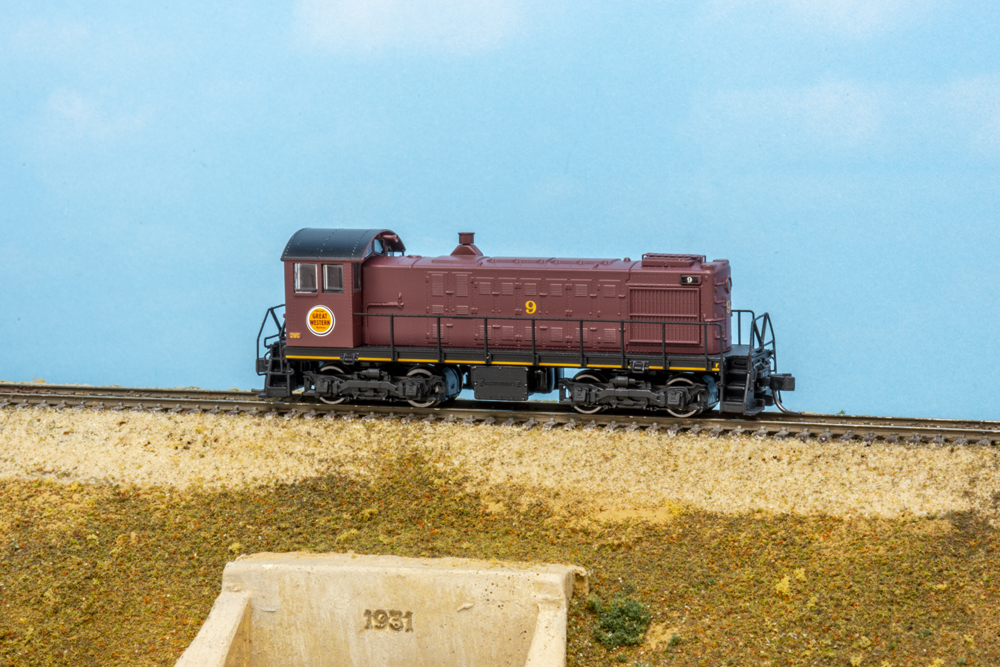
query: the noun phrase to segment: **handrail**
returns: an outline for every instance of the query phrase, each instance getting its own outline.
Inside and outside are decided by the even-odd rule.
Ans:
[[[713,327],[722,341],[724,333],[723,323],[717,322],[666,321],[654,319],[548,318],[531,318],[504,316],[490,316],[423,314],[369,313],[353,313],[359,317],[376,317],[389,318],[389,343],[391,360],[395,362],[398,358],[397,345],[395,338],[395,318],[419,318],[435,320],[436,342],[439,364],[444,361],[444,350],[441,323],[441,319],[456,320],[481,320],[483,324],[483,361],[485,365],[491,365],[492,361],[489,339],[489,321],[516,321],[530,324],[532,333],[531,344],[532,362],[537,363],[538,355],[536,333],[538,322],[572,322],[578,324],[580,367],[586,367],[588,352],[584,343],[584,324],[614,323],[619,325],[621,367],[625,369],[628,357],[625,342],[625,326],[629,324],[659,324],[661,331],[661,359],[664,370],[668,367],[668,356],[666,352],[666,325],[696,326],[702,328],[702,352],[706,370],[711,369],[710,362],[713,355],[708,351],[709,335],[709,327]],[[655,345],[654,341],[649,343],[633,343],[641,345]],[[722,357],[721,349],[717,356]]]
[[[276,313],[277,310],[284,307],[284,303],[276,306],[269,308],[266,313],[259,329],[256,341],[256,351],[258,359],[263,358],[267,353],[270,341],[283,337],[284,333],[284,324],[278,320]],[[264,353],[261,355],[261,338],[264,329],[267,324],[269,315],[279,331],[275,334],[265,337],[263,341],[264,345]],[[258,371],[258,375],[262,375],[266,374]]]
[[[756,317],[753,310],[743,309],[738,310],[732,310],[731,313],[737,316],[737,340],[736,344],[742,344],[742,314],[749,313],[752,322]]]
[[[761,353],[766,349],[772,350],[772,358],[774,361],[774,369],[777,370],[776,357],[776,344],[773,326],[769,313],[764,313],[760,316],[755,318],[751,332],[751,354],[754,349],[753,343],[755,340],[760,343],[756,350]],[[761,327],[757,327],[757,320],[761,320]],[[769,331],[770,335],[770,340],[766,340]]]
[[[744,388],[744,405],[746,405],[751,386],[751,377],[754,372],[753,363],[753,355],[764,353],[768,348],[771,353],[770,358],[773,365],[773,370],[777,371],[775,335],[769,313],[764,313],[761,315],[753,318],[751,324],[749,346],[747,357],[747,381]],[[766,340],[768,332],[770,332],[770,340]]]

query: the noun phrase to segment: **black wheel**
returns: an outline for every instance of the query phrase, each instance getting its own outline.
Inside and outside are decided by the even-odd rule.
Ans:
[[[603,384],[607,381],[599,374],[591,371],[583,371],[574,376],[573,381],[591,384]],[[573,404],[573,407],[578,413],[591,415],[604,411],[608,407],[603,405],[587,406]]]
[[[333,364],[327,364],[320,368],[320,372],[327,375],[342,375],[346,372],[341,367]],[[345,401],[347,397],[343,396],[338,398],[332,398],[321,396],[319,396],[319,400],[327,404],[334,405],[339,404]]]
[[[411,369],[407,374],[407,377],[425,377],[430,378],[435,376],[434,372],[426,368],[419,367]],[[424,408],[433,407],[439,404],[441,402],[436,399],[421,401],[408,400],[406,401],[412,406],[418,408]]]
[[[666,411],[671,415],[678,418],[686,418],[694,416],[701,412],[700,408],[695,407],[686,412],[680,412],[667,408]],[[676,385],[693,387],[695,384],[692,380],[682,377],[675,377],[667,382],[667,386],[676,386]]]

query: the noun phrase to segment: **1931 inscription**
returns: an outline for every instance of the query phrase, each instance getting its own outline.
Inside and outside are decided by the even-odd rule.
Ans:
[[[413,632],[413,625],[412,621],[413,615],[412,611],[389,610],[379,609],[374,610],[366,609],[364,615],[366,622],[364,630],[383,630],[388,629],[397,632]]]

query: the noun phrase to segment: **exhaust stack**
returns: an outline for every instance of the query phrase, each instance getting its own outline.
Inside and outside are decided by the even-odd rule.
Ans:
[[[483,254],[474,243],[474,232],[459,232],[459,245],[452,251],[451,256],[470,256],[481,257]]]

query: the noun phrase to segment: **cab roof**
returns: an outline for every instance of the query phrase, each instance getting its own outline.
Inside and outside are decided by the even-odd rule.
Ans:
[[[281,260],[307,259],[330,260],[334,259],[345,260],[359,260],[365,258],[367,250],[373,239],[380,238],[388,252],[405,252],[405,246],[395,233],[387,229],[343,229],[303,228],[296,232],[289,240],[281,256]]]

